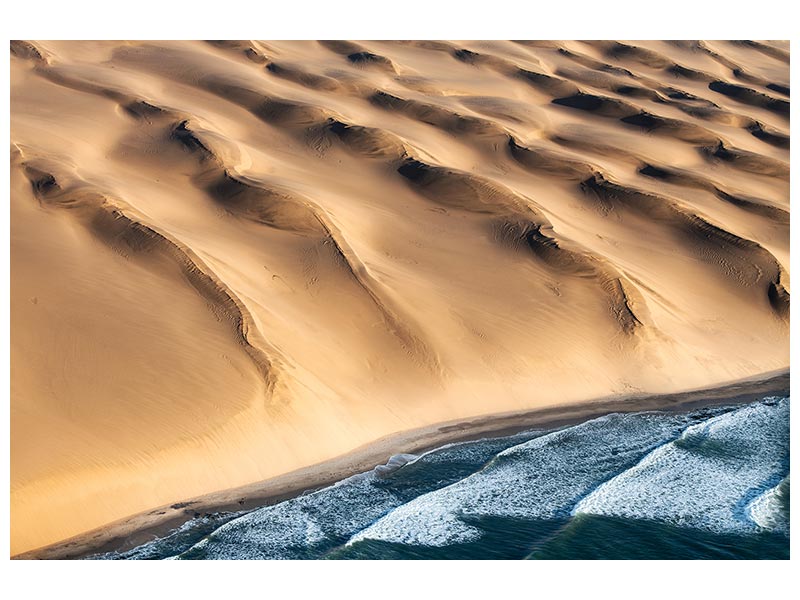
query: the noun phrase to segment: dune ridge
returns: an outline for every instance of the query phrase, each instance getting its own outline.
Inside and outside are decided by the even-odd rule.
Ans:
[[[12,41],[11,50],[12,555],[32,550],[160,506],[273,478],[330,459],[387,435],[457,419],[559,406],[591,399],[696,389],[783,369],[789,365],[789,55],[787,42],[257,41],[115,42]]]
[[[130,210],[123,201],[115,200],[89,187],[83,182],[76,182],[63,186],[54,174],[23,162],[23,169],[33,188],[36,196],[42,204],[77,212],[76,218],[96,236],[115,251],[127,257],[158,255],[177,264],[188,282],[212,307],[212,311],[216,317],[230,322],[238,339],[265,380],[268,394],[274,384],[273,362],[262,348],[264,341],[254,342],[252,338],[261,339],[247,309],[232,291],[203,262],[193,251],[168,235],[145,223],[142,217],[133,217]]]

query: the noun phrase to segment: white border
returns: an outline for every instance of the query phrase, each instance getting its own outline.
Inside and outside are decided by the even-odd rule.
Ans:
[[[4,29],[18,39],[444,39],[682,39],[702,37],[709,39],[789,39],[793,31],[787,2],[782,12],[780,1],[769,4],[729,0],[723,4],[698,0],[609,0],[604,2],[587,0],[550,0],[543,2],[519,0],[315,0],[274,2],[247,0],[232,2],[200,0],[133,0],[115,3],[97,0],[58,1],[54,0],[16,0],[4,9]]]

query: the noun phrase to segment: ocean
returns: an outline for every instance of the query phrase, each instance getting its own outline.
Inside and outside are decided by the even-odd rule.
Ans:
[[[128,551],[94,555],[92,559],[594,559],[789,559],[789,397],[768,397],[751,404],[700,409],[682,413],[666,412],[617,413],[553,430],[534,430],[514,435],[446,445],[420,455],[398,455],[373,470],[347,478],[331,486],[271,505],[244,512],[208,514],[189,521],[169,534]]]

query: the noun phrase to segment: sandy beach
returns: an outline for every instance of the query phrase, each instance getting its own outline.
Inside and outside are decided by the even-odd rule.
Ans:
[[[507,435],[530,429],[553,429],[574,424],[612,412],[681,411],[703,407],[742,404],[771,395],[789,395],[790,379],[788,371],[740,381],[715,388],[688,391],[674,394],[637,397],[602,398],[565,407],[559,406],[526,412],[493,415],[462,421],[451,422],[390,435],[336,458],[265,481],[201,496],[139,514],[59,543],[11,557],[17,559],[79,559],[96,553],[123,551],[165,534],[193,517],[221,511],[240,511],[277,503],[305,492],[323,487],[383,464],[393,455],[404,453],[420,453],[449,443]]]
[[[370,468],[392,456],[475,436],[579,420],[614,410],[666,409],[692,402],[717,402],[788,389],[790,289],[789,220],[789,42],[483,41],[142,41],[126,42],[12,41],[11,46],[11,407],[11,556],[64,559],[136,542],[199,513],[271,502]]]

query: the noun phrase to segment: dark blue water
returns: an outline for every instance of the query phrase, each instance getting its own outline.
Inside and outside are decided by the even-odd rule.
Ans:
[[[785,559],[789,557],[789,398],[770,397],[749,405],[706,409],[681,414],[653,412],[609,415],[555,431],[533,431],[513,436],[449,445],[419,456],[402,455],[377,468],[318,491],[245,513],[223,513],[190,521],[167,536],[129,551],[94,557],[116,559],[736,559]]]

